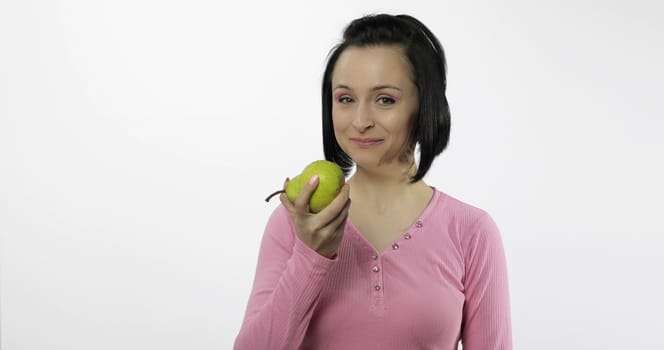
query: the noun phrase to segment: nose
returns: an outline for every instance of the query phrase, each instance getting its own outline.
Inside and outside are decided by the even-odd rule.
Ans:
[[[365,104],[360,103],[355,111],[355,115],[353,116],[353,120],[352,124],[354,128],[356,128],[359,132],[364,133],[368,129],[374,126],[373,117],[371,113],[370,109],[363,105]]]

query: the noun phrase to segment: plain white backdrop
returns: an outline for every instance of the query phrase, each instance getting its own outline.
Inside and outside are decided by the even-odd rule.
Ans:
[[[508,261],[515,349],[664,349],[664,285],[662,276],[664,112],[664,38],[663,5],[656,1],[334,1],[322,3],[298,1],[64,1],[2,0],[0,7],[0,340],[1,350],[176,349],[231,349],[246,307],[264,226],[279,199],[264,203],[264,198],[311,161],[322,158],[320,86],[326,56],[350,20],[371,12],[408,13],[422,20],[441,40],[448,58],[448,94],[452,115],[450,147],[437,159],[424,182],[491,213],[502,233]]]

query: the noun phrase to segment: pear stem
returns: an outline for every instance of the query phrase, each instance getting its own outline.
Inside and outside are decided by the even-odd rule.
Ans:
[[[287,191],[283,190],[279,190],[277,191],[276,191],[269,195],[265,200],[267,202],[274,196],[277,194],[281,193],[285,193]]]

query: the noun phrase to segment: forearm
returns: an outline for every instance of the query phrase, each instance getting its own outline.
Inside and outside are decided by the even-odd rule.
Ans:
[[[296,349],[304,337],[320,294],[326,274],[334,260],[328,259],[319,255],[296,239],[291,256],[287,261],[283,270],[276,283],[269,283],[268,274],[261,274],[258,270],[254,288],[241,329],[236,339],[234,349],[238,350],[247,349]],[[259,269],[263,266],[269,266],[269,258],[259,264]]]

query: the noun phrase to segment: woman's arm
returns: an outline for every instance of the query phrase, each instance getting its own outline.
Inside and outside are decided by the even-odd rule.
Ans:
[[[234,350],[249,349],[254,350],[267,349],[296,349],[303,339],[318,300],[326,273],[336,261],[322,256],[310,248],[297,238],[286,208],[282,204],[275,209],[267,223],[261,244],[253,287],[240,331],[235,341]]]
[[[465,302],[463,310],[463,320],[461,337],[464,350],[512,350],[510,303],[509,299],[508,278],[505,254],[499,230],[489,214],[485,213],[476,223],[473,229],[464,241],[464,255],[465,269],[464,286]]]

